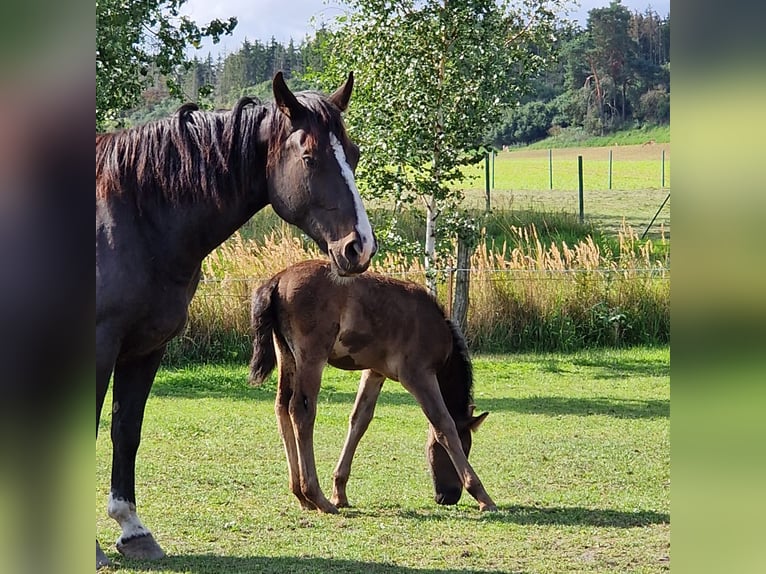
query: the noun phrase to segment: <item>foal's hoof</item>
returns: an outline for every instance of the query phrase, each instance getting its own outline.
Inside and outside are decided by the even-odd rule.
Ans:
[[[109,566],[110,562],[100,547],[98,541],[96,541],[96,570]]]
[[[487,504],[489,505],[482,504],[479,509],[483,512],[496,512],[498,511],[498,507],[494,504]]]
[[[333,496],[329,501],[337,507],[335,508],[351,508],[351,505],[346,497]]]
[[[117,550],[126,557],[147,560],[156,560],[165,557],[165,553],[159,545],[155,541],[151,533],[136,537],[130,538],[125,541],[118,540],[116,544]]]
[[[337,514],[339,513],[338,508],[336,505],[329,503],[326,505],[321,506],[323,507],[318,507],[318,511],[329,514]]]

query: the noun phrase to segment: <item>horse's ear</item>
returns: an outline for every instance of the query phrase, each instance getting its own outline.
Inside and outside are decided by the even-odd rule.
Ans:
[[[331,102],[343,112],[347,109],[350,99],[353,87],[354,81],[353,71],[350,71],[345,83],[332,94],[329,98]]]
[[[278,71],[274,77],[272,86],[276,104],[281,111],[293,121],[298,120],[305,112],[305,108],[300,104],[295,96],[286,84],[281,71]]]
[[[489,412],[485,412],[480,415],[472,418],[469,427],[471,431],[476,431],[481,425],[489,414]]]

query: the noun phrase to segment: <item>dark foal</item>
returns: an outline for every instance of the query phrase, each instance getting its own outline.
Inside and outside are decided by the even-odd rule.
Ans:
[[[303,507],[331,513],[348,504],[345,489],[355,449],[368,425],[385,378],[399,381],[416,399],[430,423],[427,450],[438,504],[456,504],[464,487],[479,503],[480,510],[497,510],[467,458],[471,447],[471,432],[481,424],[488,413],[474,417],[472,401],[472,367],[463,338],[432,297],[418,285],[368,273],[351,278],[340,278],[326,262],[308,260],[281,271],[254,292],[252,311],[254,345],[249,377],[254,385],[263,381],[278,363],[279,373],[275,410],[288,461],[290,488]],[[323,495],[317,478],[313,447],[313,430],[322,373],[326,363],[345,370],[363,370],[346,442],[334,475],[334,490],[332,502]]]
[[[165,554],[136,514],[135,463],[146,401],[167,343],[180,332],[186,322],[188,305],[198,285],[202,259],[268,203],[280,217],[304,230],[327,254],[336,273],[345,277],[365,271],[376,249],[374,236],[354,181],[354,172],[359,156],[358,147],[348,139],[340,113],[348,107],[354,76],[329,97],[313,92],[291,93],[279,72],[273,80],[274,104],[260,105],[246,97],[229,113],[200,112],[193,103],[185,105],[172,117],[127,130],[96,135],[96,315],[97,427],[108,386],[113,373],[112,427],[113,457],[109,513],[123,528],[116,548],[127,556],[148,559],[158,558]],[[108,562],[97,542],[97,566]]]

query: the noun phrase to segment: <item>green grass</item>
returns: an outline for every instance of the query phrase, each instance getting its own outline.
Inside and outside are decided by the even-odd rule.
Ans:
[[[153,564],[121,558],[112,548],[119,529],[105,514],[110,456],[107,406],[97,444],[96,516],[98,537],[120,572],[191,573],[321,572],[420,573],[451,572],[661,572],[669,569],[669,394],[669,348],[644,348],[544,355],[482,356],[475,359],[475,403],[492,414],[475,436],[471,462],[501,510],[494,514],[482,514],[467,493],[456,507],[436,506],[423,454],[427,423],[412,399],[397,382],[386,382],[375,417],[358,451],[347,492],[354,507],[331,517],[301,510],[287,487],[286,465],[273,414],[274,381],[254,390],[246,385],[246,365],[213,365],[161,370],[148,403],[137,475],[140,514],[170,556]],[[329,494],[331,473],[343,441],[359,375],[328,369],[323,380],[315,438],[319,477],[325,492]]]
[[[560,133],[525,147],[524,149],[542,149],[574,147],[595,147],[621,145],[640,145],[650,141],[657,143],[670,143],[670,125],[665,125],[623,130],[603,136],[595,136],[587,133],[581,128],[573,128],[563,129]]]
[[[547,149],[534,150],[524,149],[498,153],[494,161],[494,184],[491,190],[491,207],[497,211],[525,211],[579,213],[578,156],[583,156],[583,200],[585,219],[609,234],[616,235],[623,221],[643,233],[655,214],[661,210],[647,236],[655,240],[670,234],[670,200],[659,210],[670,191],[671,164],[669,143],[643,146],[587,147],[553,149],[551,163]],[[485,207],[485,179],[483,163],[471,167],[466,171],[467,178],[459,185],[465,192],[467,206]],[[609,155],[612,151],[612,182],[609,186]],[[665,153],[664,188],[662,173],[662,149]],[[553,189],[550,189],[550,162],[553,167]]]

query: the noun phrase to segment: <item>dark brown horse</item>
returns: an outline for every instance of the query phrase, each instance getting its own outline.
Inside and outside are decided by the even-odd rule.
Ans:
[[[479,503],[480,510],[497,510],[467,459],[472,443],[471,431],[480,425],[488,413],[473,417],[472,392],[472,367],[462,335],[431,296],[418,285],[368,273],[351,278],[340,278],[328,264],[320,261],[306,261],[281,271],[254,292],[252,305],[253,355],[250,367],[251,384],[260,384],[278,364],[279,372],[275,410],[288,461],[290,488],[304,508],[336,513],[339,506],[349,506],[345,491],[354,452],[372,418],[376,402],[386,377],[400,382],[417,400],[430,423],[427,448],[437,504],[456,504],[464,487]],[[322,373],[326,363],[345,370],[364,370],[350,421],[349,432],[335,473],[332,502],[323,495],[317,478],[313,448],[313,430]]]
[[[145,405],[166,344],[184,327],[188,306],[197,286],[203,258],[269,202],[280,217],[304,230],[327,254],[337,275],[348,276],[365,271],[376,249],[375,240],[352,175],[359,157],[358,148],[348,139],[341,116],[351,97],[353,75],[329,98],[313,92],[292,94],[279,73],[273,80],[274,105],[259,105],[249,98],[241,99],[230,113],[201,112],[192,104],[185,105],[173,117],[128,130],[96,136],[96,276],[97,426],[110,378],[114,374],[111,436],[113,444],[112,476],[108,512],[123,528],[116,548],[128,557],[159,558],[164,553],[136,514],[135,463]],[[97,543],[97,564],[107,562]]]

